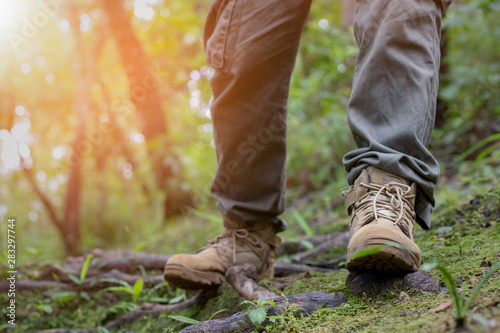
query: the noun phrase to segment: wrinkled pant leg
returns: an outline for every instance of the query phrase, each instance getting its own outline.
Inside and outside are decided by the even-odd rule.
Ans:
[[[427,149],[434,125],[436,100],[438,87],[438,73],[440,62],[440,41],[442,13],[447,1],[417,0],[357,0],[355,9],[354,24],[355,37],[360,49],[356,64],[352,92],[348,106],[348,120],[355,141],[358,147],[344,156],[343,162],[348,175],[348,183],[352,185],[362,170],[369,166],[374,166],[413,181],[418,185],[415,207],[418,223],[425,229],[430,228],[430,214],[434,205],[434,189],[439,177],[439,164]]]
[[[286,125],[287,103],[291,74],[294,66],[300,38],[309,10],[311,0],[216,0],[212,4],[205,26],[205,42],[207,62],[216,70],[210,82],[213,92],[211,108],[218,165],[211,187],[211,192],[221,213],[242,221],[266,221],[273,223],[276,231],[283,231],[287,224],[278,217],[285,209],[284,193],[286,181],[285,169],[286,153]]]

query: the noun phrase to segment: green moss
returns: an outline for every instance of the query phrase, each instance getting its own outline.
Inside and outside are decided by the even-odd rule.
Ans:
[[[436,313],[427,312],[451,298],[448,294],[436,294],[411,290],[386,292],[378,296],[355,297],[345,284],[348,271],[342,270],[336,273],[328,274],[311,272],[279,284],[279,279],[264,279],[260,284],[279,294],[289,295],[313,291],[342,292],[347,302],[335,309],[323,308],[306,317],[300,317],[292,312],[279,318],[269,332],[433,332],[451,331],[455,326],[452,307]],[[500,260],[500,188],[497,181],[493,180],[493,187],[476,188],[482,199],[470,203],[470,197],[457,194],[460,190],[451,191],[442,185],[437,196],[441,200],[433,217],[433,229],[427,232],[417,231],[416,241],[422,251],[422,262],[441,262],[452,273],[461,292],[466,295],[477,285],[491,265]],[[89,292],[90,300],[79,297],[61,305],[50,299],[51,291],[42,293],[30,292],[17,292],[16,302],[23,305],[17,308],[17,321],[20,325],[8,332],[23,332],[36,329],[59,328],[89,328],[101,325],[124,314],[126,310],[118,308],[114,314],[109,309],[118,303],[129,301],[131,296],[119,293],[105,293],[98,296]],[[162,332],[169,331],[176,332],[188,325],[174,320],[168,315],[177,314],[203,321],[208,319],[218,310],[227,309],[215,317],[222,318],[247,309],[239,304],[244,300],[230,285],[224,284],[219,290],[219,294],[205,305],[193,307],[180,312],[163,314],[156,319],[147,314],[135,322],[112,332]],[[484,318],[500,320],[500,272],[496,272],[482,288],[469,313],[480,313]],[[473,332],[488,332],[486,328],[469,319],[468,326]],[[322,259],[331,259],[345,253],[345,249],[335,249]],[[44,313],[35,307],[41,304],[51,305],[53,313]],[[173,296],[173,291],[166,288],[156,296]],[[441,226],[452,226],[451,232],[439,232]],[[442,281],[440,273],[432,270],[431,275]],[[7,300],[5,293],[0,295],[0,303],[4,304]],[[3,314],[0,318],[0,325],[7,323]],[[315,211],[313,206],[309,211]]]

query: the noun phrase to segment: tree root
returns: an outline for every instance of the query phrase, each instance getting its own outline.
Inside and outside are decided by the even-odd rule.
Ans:
[[[199,303],[204,304],[211,298],[213,298],[216,294],[216,290],[210,289],[200,293],[185,301],[177,304],[166,305],[154,303],[147,303],[143,304],[137,308],[127,313],[121,317],[110,322],[103,326],[109,329],[112,328],[116,328],[125,324],[131,323],[139,318],[143,315],[149,313],[156,319],[161,314],[166,312],[179,311]]]
[[[279,248],[276,249],[276,256],[290,255],[308,251],[308,249],[304,243],[306,242],[310,243],[315,247],[323,243],[336,238],[343,233],[341,232],[335,232],[325,235],[317,235],[309,237],[305,237],[289,239],[283,241]]]
[[[299,315],[306,316],[311,314],[319,308],[331,308],[338,307],[346,301],[341,294],[327,294],[323,291],[317,292],[302,293],[285,297],[279,297],[274,300],[277,306],[267,306],[267,317],[283,315],[288,312],[295,312]],[[197,333],[202,332],[206,333],[233,332],[253,332],[256,328],[255,324],[251,321],[247,311],[225,318],[201,322],[185,328],[180,332],[185,333]],[[267,318],[262,324],[264,326],[270,323]]]
[[[244,265],[230,267],[226,273],[226,278],[227,282],[231,284],[235,288],[237,292],[248,300],[258,300],[256,299],[267,300],[279,297],[278,295],[264,287],[260,286],[256,281],[257,277],[256,270],[254,266],[250,264],[242,264]]]
[[[194,305],[197,304],[204,304],[211,298],[215,296],[216,290],[213,289],[202,292],[183,302],[176,304],[167,305],[155,303],[145,303],[131,311],[125,314],[119,318],[109,322],[103,326],[108,329],[116,328],[126,324],[132,323],[146,314],[151,314],[153,318],[157,318],[161,314],[166,312],[179,311]],[[84,329],[71,329],[60,328],[56,329],[40,330],[36,333],[88,333],[97,332],[100,328]]]
[[[341,295],[327,294],[323,291],[298,294],[285,297],[279,297],[274,293],[261,286],[255,281],[256,275],[256,270],[254,266],[249,264],[231,267],[226,273],[226,280],[243,296],[249,300],[266,300],[273,299],[277,306],[267,306],[267,317],[272,316],[281,315],[289,311],[295,312],[300,315],[306,316],[322,307],[337,307],[346,301]],[[184,329],[180,332],[186,333],[195,332],[227,332],[231,331],[244,332],[251,332],[255,330],[256,326],[250,319],[248,311],[225,318],[211,320],[195,324]],[[263,326],[269,323],[267,318]]]
[[[300,263],[304,262],[307,259],[316,258],[320,254],[326,252],[335,247],[340,247],[340,246],[344,247],[348,244],[349,232],[344,232],[339,234],[334,238],[328,239],[320,244],[314,249],[295,256],[292,259],[293,262]]]
[[[313,271],[325,273],[332,273],[339,272],[339,269],[333,269],[318,267],[312,265],[310,266],[306,264],[299,264],[297,263],[293,264],[289,264],[277,263],[275,266],[275,272],[274,277],[284,277],[296,274]]]
[[[37,290],[52,288],[59,290],[63,289],[84,290],[92,290],[104,288],[117,283],[106,281],[99,281],[102,279],[114,279],[126,282],[132,285],[141,278],[143,280],[145,285],[156,285],[165,281],[164,280],[162,275],[148,276],[130,275],[117,270],[112,270],[112,271],[100,274],[86,280],[80,285],[79,285],[72,281],[59,282],[53,281],[25,280],[20,280],[16,281],[16,288],[18,291]],[[0,291],[5,291],[9,290],[10,284],[9,282],[0,282]]]
[[[109,250],[95,249],[90,252],[94,258],[88,268],[87,277],[92,277],[109,271],[116,270],[126,273],[136,273],[140,271],[140,267],[147,271],[162,271],[166,261],[171,257],[168,255],[162,255],[150,254],[142,252],[128,252],[117,250]],[[30,263],[24,266],[21,271],[28,269],[34,270],[35,279],[42,280],[52,280],[54,273],[62,283],[71,281],[69,274],[79,276],[82,267],[85,260],[85,256],[78,257],[69,257],[59,266],[48,264],[40,266],[40,263]]]

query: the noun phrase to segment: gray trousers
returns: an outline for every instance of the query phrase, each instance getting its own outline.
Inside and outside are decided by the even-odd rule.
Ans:
[[[274,224],[276,232],[284,230],[287,224],[278,217],[285,209],[286,115],[290,79],[297,53],[299,42],[309,11],[311,0],[213,0],[205,26],[204,38],[207,62],[216,70],[210,82],[214,95],[211,107],[218,165],[211,189],[222,213],[238,220],[251,221],[267,221]],[[434,205],[433,190],[439,176],[439,165],[427,149],[433,128],[438,84],[441,20],[446,5],[439,0],[356,0],[354,20],[354,33],[360,49],[357,59],[351,97],[348,106],[348,119],[353,136],[358,148],[345,155],[343,163],[348,175],[348,183],[353,184],[361,170],[371,165],[418,183],[416,205],[417,220],[424,229],[430,228],[430,213]]]

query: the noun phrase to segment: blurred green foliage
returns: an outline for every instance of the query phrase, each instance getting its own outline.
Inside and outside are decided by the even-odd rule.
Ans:
[[[445,123],[443,127],[435,131],[434,139],[432,145],[440,160],[451,163],[455,157],[483,139],[500,132],[500,46],[497,42],[500,38],[500,2],[492,0],[461,0],[453,3],[449,9],[442,27],[448,31],[448,53],[443,60],[449,70],[441,79],[440,97],[447,103],[448,109],[445,115]],[[485,149],[493,146],[490,151],[493,155],[500,150],[499,140],[495,140],[467,157],[467,159],[473,159]],[[490,162],[498,167],[498,152],[495,159],[490,158]],[[455,171],[458,165],[452,165]]]

